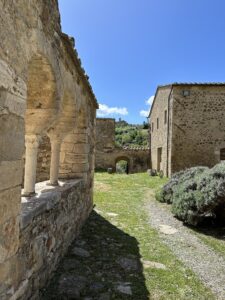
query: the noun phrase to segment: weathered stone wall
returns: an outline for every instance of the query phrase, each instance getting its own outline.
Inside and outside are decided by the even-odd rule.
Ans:
[[[69,37],[61,32],[58,4],[56,0],[45,1],[27,0],[10,1],[0,0],[0,141],[0,291],[1,299],[18,299],[17,294],[18,290],[26,295],[28,289],[32,289],[29,282],[28,287],[23,281],[29,276],[26,262],[24,268],[17,266],[22,260],[27,261],[27,250],[33,248],[32,239],[26,241],[28,249],[21,248],[23,244],[23,235],[30,238],[41,235],[41,230],[45,231],[45,227],[50,228],[52,220],[45,219],[44,215],[35,219],[34,224],[38,229],[31,232],[32,225],[28,226],[26,230],[22,232],[19,225],[21,220],[21,189],[24,166],[23,158],[25,151],[25,135],[26,137],[26,150],[33,151],[39,146],[39,141],[47,135],[50,139],[51,143],[56,142],[62,143],[61,155],[62,155],[60,176],[70,178],[79,177],[83,179],[84,188],[78,193],[83,204],[70,213],[67,221],[72,233],[80,224],[80,218],[73,218],[75,213],[81,213],[80,209],[84,208],[83,219],[88,213],[86,207],[91,207],[92,203],[95,120],[95,115],[97,103],[73,44]],[[48,146],[40,147],[37,174],[37,181],[42,180],[49,171],[49,141]],[[85,162],[83,168],[76,169],[78,155],[85,155]],[[69,156],[71,149],[75,149],[64,172],[64,158]],[[66,142],[70,134],[77,136],[77,140],[70,140],[71,144]],[[65,247],[68,245],[68,236],[64,236]],[[62,251],[55,249],[55,254],[60,256]],[[35,288],[39,287],[37,278]],[[24,158],[27,162],[28,155]],[[77,201],[75,197],[71,201]],[[39,220],[42,225],[38,225]]]
[[[146,171],[150,166],[150,153],[149,148],[142,147],[130,148],[115,148],[115,119],[107,118],[96,118],[96,149],[95,168],[98,170],[107,170],[108,168],[112,168],[114,172],[116,169],[116,163],[120,160],[126,160],[128,163],[129,173],[133,173]]]
[[[99,170],[107,170],[108,168],[112,168],[115,173],[116,169],[116,163],[121,160],[124,160],[128,162],[128,165],[129,173],[135,173],[147,171],[150,167],[150,150],[149,148],[141,147],[143,148],[139,147],[138,148],[128,149],[130,148],[124,149],[126,148],[119,149],[121,148],[116,148],[112,151],[102,152],[97,151],[96,154],[96,161],[100,162],[96,164],[96,169]]]
[[[85,186],[83,180],[72,180],[65,182],[60,182],[60,186],[53,188],[46,185],[46,182],[39,183],[37,186],[38,197],[30,198],[28,203],[22,203],[22,211],[20,241],[18,255],[12,274],[15,290],[14,299],[21,299],[20,296],[24,299],[41,299],[39,293],[39,289],[44,286],[51,277],[59,261],[66,252],[71,241],[78,235],[80,228],[93,208],[90,202],[85,201]],[[3,293],[0,298],[3,300],[7,298]]]
[[[175,86],[173,89],[173,111],[172,144],[171,171],[172,173],[190,167],[200,165],[212,167],[213,166],[220,161],[220,149],[225,147],[225,86],[201,85],[193,86]],[[189,95],[185,97],[183,95],[183,91],[188,91]]]
[[[97,139],[96,140],[96,151],[102,151],[104,148],[104,151],[111,150],[113,150],[115,147],[115,119],[105,118],[97,118],[96,135]]]
[[[51,145],[49,137],[46,135],[44,135],[40,143],[38,151],[37,170],[37,175],[36,182],[39,182],[48,180],[50,175],[50,171],[51,155]]]
[[[170,156],[170,146],[168,138],[168,107],[169,99],[171,91],[171,86],[158,89],[155,98],[153,105],[150,119],[151,137],[151,144],[150,142],[151,150],[151,164],[152,169],[156,169],[158,171],[162,170],[165,175],[167,175],[167,157]],[[158,158],[158,148],[162,148],[162,160],[161,165],[159,165]],[[165,123],[165,110],[167,113],[167,119]],[[157,126],[157,118],[158,120],[158,129]],[[171,119],[170,117],[169,123]]]
[[[151,133],[151,157],[153,169],[158,169],[157,161],[158,157],[157,149],[162,147],[162,163],[161,168],[165,175],[168,167],[168,177],[175,172],[191,167],[201,165],[211,167],[220,161],[220,150],[225,148],[225,84],[174,84],[172,85],[158,88],[154,103],[151,111],[150,120],[151,126],[154,122],[154,129]],[[164,116],[163,114],[169,104],[169,112],[167,124],[163,124]],[[159,129],[155,126],[159,117]],[[169,129],[167,126],[169,123]]]

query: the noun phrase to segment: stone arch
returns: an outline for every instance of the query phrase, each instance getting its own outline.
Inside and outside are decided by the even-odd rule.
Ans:
[[[52,68],[50,63],[46,57],[41,54],[35,54],[31,59],[28,65],[27,95],[27,107],[25,117],[25,130],[26,134],[41,134],[49,128],[56,117],[58,109],[59,103],[55,75]]]
[[[58,181],[60,165],[60,161],[63,162],[60,159],[61,147],[64,143],[65,138],[70,135],[74,129],[76,125],[77,119],[77,112],[75,100],[71,93],[66,91],[64,94],[62,103],[61,104],[60,113],[58,118],[54,125],[48,131],[48,135],[50,139],[51,147],[51,155],[50,178],[50,185],[58,185]]]
[[[26,149],[25,158],[24,196],[29,196],[35,193],[36,174],[38,149],[42,136],[44,136],[47,131],[57,118],[59,102],[55,75],[48,59],[42,54],[38,53],[33,56],[28,64],[27,93],[27,106],[25,116],[25,145]]]
[[[79,108],[78,113],[78,117],[77,124],[79,128],[83,128],[83,129],[87,128],[88,125],[87,120],[87,107],[85,103],[82,103],[80,107]]]
[[[115,169],[116,171],[116,166],[119,161],[126,161],[127,163],[127,168],[126,173],[129,174],[131,170],[131,162],[130,158],[129,158],[126,156],[118,156],[115,160]]]

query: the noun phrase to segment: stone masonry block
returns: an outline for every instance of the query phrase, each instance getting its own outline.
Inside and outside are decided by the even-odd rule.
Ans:
[[[2,224],[6,222],[10,218],[18,216],[20,214],[21,204],[21,187],[19,186],[14,188],[0,192],[0,224]]]
[[[0,190],[7,189],[20,185],[21,185],[22,179],[22,163],[19,159],[18,161],[6,161],[0,162]]]
[[[12,218],[8,220],[4,223],[0,225],[0,263],[2,263],[6,260],[12,256],[17,252],[19,244],[19,217],[12,217]]]

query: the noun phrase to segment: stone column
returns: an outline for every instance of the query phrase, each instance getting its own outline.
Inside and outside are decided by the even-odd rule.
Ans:
[[[51,148],[51,157],[50,176],[50,185],[57,186],[58,184],[59,169],[60,159],[60,152],[62,141],[62,139],[58,137],[52,136],[50,134]]]
[[[40,136],[34,135],[26,135],[25,138],[26,153],[25,156],[25,168],[24,187],[24,191],[23,196],[29,197],[35,194],[36,173],[37,164],[37,160],[38,148],[40,140]]]

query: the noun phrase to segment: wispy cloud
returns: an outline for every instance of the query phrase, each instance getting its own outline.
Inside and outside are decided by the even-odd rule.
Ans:
[[[126,107],[121,108],[119,107],[110,107],[104,104],[99,104],[99,110],[97,112],[97,116],[100,117],[108,116],[113,115],[128,115],[128,111]]]
[[[153,102],[154,99],[154,95],[152,96],[147,100],[146,101],[145,103],[147,103],[145,104],[151,106]]]
[[[149,114],[149,110],[141,110],[140,112],[140,116],[145,117],[147,118]]]
[[[154,95],[152,96],[147,100],[146,99],[145,104],[149,107],[148,110],[142,110],[138,113],[140,113],[140,116],[144,117],[148,117],[150,110],[152,104],[154,99]]]

